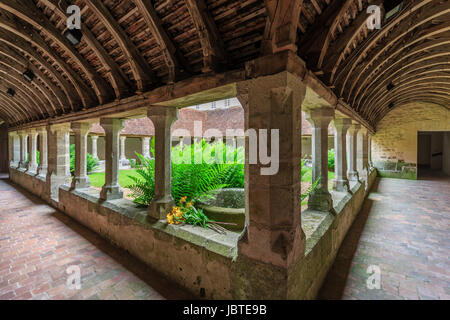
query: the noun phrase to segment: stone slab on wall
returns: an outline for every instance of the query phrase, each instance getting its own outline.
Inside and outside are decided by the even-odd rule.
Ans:
[[[372,160],[380,175],[386,177],[417,179],[418,143],[418,131],[450,131],[450,111],[444,107],[432,104],[422,103],[410,103],[393,109],[381,120],[376,129],[376,133],[372,139]]]

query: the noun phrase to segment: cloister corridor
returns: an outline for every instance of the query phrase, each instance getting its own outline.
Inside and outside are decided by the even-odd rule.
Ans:
[[[189,295],[172,283],[167,283],[164,278],[152,272],[141,262],[124,251],[112,245],[96,234],[64,214],[51,207],[35,196],[14,185],[3,175],[0,180],[0,300],[51,299],[84,299],[132,300],[140,299],[188,299]],[[66,270],[71,265],[79,265],[81,273],[81,290],[71,289],[66,285],[68,277]]]
[[[450,235],[447,231],[450,221],[448,210],[450,206],[450,179],[440,176],[418,181],[378,178],[361,211],[346,236],[333,266],[319,295],[323,299],[450,299],[450,294]],[[6,176],[1,176],[0,184],[0,299],[180,299],[193,297],[149,270],[145,265],[62,213],[57,211],[29,193],[11,183]],[[381,267],[381,290],[370,290],[366,289],[367,268],[370,264]],[[80,265],[82,286],[80,290],[68,289],[66,285],[67,275],[66,270],[69,265]]]
[[[363,299],[367,300],[380,299],[427,299],[450,300],[450,235],[448,231],[450,223],[450,177],[430,174],[424,180],[413,180],[378,178],[365,202],[361,211],[354,221],[339,250],[335,261],[319,294],[320,299]],[[369,276],[367,270],[370,265],[379,266],[381,273],[381,288],[369,290],[365,284]]]

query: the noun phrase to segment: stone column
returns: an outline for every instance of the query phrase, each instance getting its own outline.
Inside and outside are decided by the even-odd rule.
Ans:
[[[359,178],[357,170],[357,163],[356,165],[357,157],[357,134],[361,127],[361,125],[357,124],[352,124],[348,130],[346,139],[347,141],[347,161],[348,163],[347,170],[348,168],[347,175],[349,181],[359,181]]]
[[[173,124],[178,118],[178,109],[158,106],[148,107],[147,114],[155,128],[155,195],[153,200],[148,209],[148,216],[155,219],[164,219],[167,213],[174,204],[174,203],[171,193],[171,129]]]
[[[150,137],[141,137],[142,149],[141,151],[143,156],[146,158],[150,158]]]
[[[372,134],[370,133],[368,133],[368,156],[369,170],[373,168],[372,155]]]
[[[90,187],[90,182],[89,178],[87,174],[87,137],[91,127],[90,123],[74,122],[70,125],[75,135],[75,173],[72,182],[71,189],[87,188]]]
[[[359,174],[359,176],[366,180],[368,171],[368,132],[366,128],[361,128],[357,135],[357,170]]]
[[[333,186],[333,190],[340,192],[347,192],[350,190],[347,175],[347,151],[346,138],[347,132],[352,123],[352,120],[348,118],[340,118],[334,120],[333,124],[334,124],[335,135],[334,139],[335,159],[335,178]]]
[[[19,168],[27,169],[26,168],[27,163],[28,139],[28,134],[27,132],[22,130],[18,132],[20,139],[20,159]]]
[[[102,118],[99,123],[105,131],[106,136],[105,137],[105,183],[100,194],[100,199],[107,200],[118,199],[123,197],[123,193],[119,184],[119,142],[120,132],[124,127],[124,122],[122,119]]]
[[[241,256],[254,261],[265,268],[277,268],[283,275],[289,267],[304,256],[305,244],[305,236],[301,227],[301,201],[300,197],[301,175],[300,165],[301,161],[301,108],[306,92],[306,86],[299,77],[288,72],[283,72],[277,74],[258,78],[238,83],[238,98],[245,111],[245,130],[248,130],[246,135],[245,162],[246,225],[243,235],[238,244],[238,249]],[[270,164],[262,164],[261,157],[262,148],[267,149],[267,153],[272,158]],[[269,133],[267,139],[260,139],[263,132]],[[268,167],[278,169],[273,172]],[[253,280],[249,279],[249,283],[260,280]]]
[[[90,147],[92,148],[91,153],[94,158],[99,159],[98,157],[97,148],[98,136],[96,135],[91,135],[92,146]]]
[[[308,200],[308,208],[320,211],[330,211],[332,208],[332,200],[331,195],[328,190],[328,127],[330,122],[334,117],[334,109],[329,107],[322,107],[320,108],[310,110],[307,116],[307,120],[311,123],[312,127],[312,182],[314,183],[319,180],[318,184],[315,189],[312,190]]]
[[[58,200],[59,196],[59,187],[62,185],[69,185],[71,180],[70,167],[70,124],[68,123],[52,125],[47,126],[47,136],[48,158],[47,181],[47,192],[50,199]]]
[[[35,129],[31,129],[28,131],[29,137],[29,144],[28,148],[29,160],[27,167],[28,172],[32,173],[33,174],[37,174],[37,169],[38,167],[36,154],[37,152],[37,138],[39,133]]]
[[[47,131],[46,127],[41,127],[37,129],[37,130],[39,134],[40,156],[38,170],[38,175],[44,178],[47,174],[48,162],[48,157],[47,136]]]
[[[126,152],[125,154],[126,146],[126,136],[120,136],[120,160],[122,163],[127,160],[126,157]]]
[[[19,167],[20,159],[20,138],[17,132],[11,132],[9,133],[10,141],[10,156],[11,160],[10,163],[10,167],[14,168],[18,168]]]

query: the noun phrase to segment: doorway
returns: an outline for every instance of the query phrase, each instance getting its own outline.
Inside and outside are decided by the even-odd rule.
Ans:
[[[418,164],[418,179],[425,179],[431,176],[435,176],[450,175],[450,132],[437,131],[435,132],[418,132],[417,162]]]

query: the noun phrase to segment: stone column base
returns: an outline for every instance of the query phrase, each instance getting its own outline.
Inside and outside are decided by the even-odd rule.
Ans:
[[[120,187],[121,186],[103,186],[100,194],[100,198],[105,201],[110,200],[120,199],[123,198],[123,193]]]
[[[345,179],[346,180],[334,180],[333,183],[333,190],[340,192],[349,192],[350,188],[349,183],[349,181]]]
[[[323,189],[315,189],[317,190],[313,190],[309,196],[308,203],[308,208],[312,210],[314,210],[328,212],[332,211],[332,198],[330,193],[322,190]]]
[[[351,181],[359,181],[359,176],[358,172],[354,171],[350,171],[346,174],[348,175],[348,180]]]
[[[166,197],[152,201],[148,208],[148,217],[158,220],[165,219],[168,212],[171,211],[172,207],[175,205],[174,200],[171,196],[166,196]]]
[[[90,181],[88,176],[83,176],[85,177],[74,177],[72,180],[71,189],[89,188],[90,186]]]
[[[50,199],[58,200],[59,198],[59,187],[62,185],[69,185],[71,177],[72,176],[60,176],[53,174],[52,173],[50,177],[47,176],[48,193]]]

